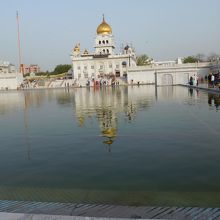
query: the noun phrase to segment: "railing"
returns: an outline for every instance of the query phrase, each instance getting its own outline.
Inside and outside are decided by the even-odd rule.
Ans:
[[[129,68],[128,72],[129,71],[148,70],[158,70],[169,69],[190,68],[207,68],[205,67],[210,68],[212,65],[209,63],[196,63],[190,64],[186,63],[188,64],[177,64],[161,65],[154,65],[154,64],[146,66],[138,66]]]

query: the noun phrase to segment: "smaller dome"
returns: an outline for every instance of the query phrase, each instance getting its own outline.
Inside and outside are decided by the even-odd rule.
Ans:
[[[80,52],[80,44],[78,44],[74,47],[73,51],[76,52]]]
[[[86,55],[90,54],[89,53],[87,49],[85,49],[83,54]]]
[[[106,23],[104,16],[103,14],[103,19],[102,23],[98,26],[97,30],[97,34],[112,34],[112,29],[110,25]]]
[[[124,50],[128,50],[130,48],[128,44],[124,49]]]

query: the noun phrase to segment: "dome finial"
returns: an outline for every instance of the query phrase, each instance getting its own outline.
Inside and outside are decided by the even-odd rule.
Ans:
[[[105,22],[105,16],[103,12],[103,22]]]

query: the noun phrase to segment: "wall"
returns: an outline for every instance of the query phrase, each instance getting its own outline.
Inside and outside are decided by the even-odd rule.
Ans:
[[[157,85],[165,85],[163,76],[166,75],[171,75],[172,79],[172,84],[188,84],[189,80],[190,77],[195,75],[196,73],[200,79],[202,77],[204,78],[210,71],[210,64],[208,63],[197,63],[195,64],[174,64],[166,66],[154,66],[156,65],[148,66],[144,66],[132,68],[131,67],[128,71],[128,82],[130,85],[133,79],[133,84],[138,84],[138,82],[141,84],[150,84],[155,83],[155,73],[156,75],[156,81]]]
[[[141,84],[154,84],[155,82],[155,73],[154,75],[155,71],[153,70],[140,70],[140,71],[133,69],[134,70],[129,70],[128,73],[127,77],[128,81],[128,84],[132,84],[133,81],[133,84],[138,84],[138,82]]]
[[[15,89],[16,89],[20,86],[23,81],[23,78],[21,74],[16,74],[11,73],[7,74],[0,74],[0,90]]]

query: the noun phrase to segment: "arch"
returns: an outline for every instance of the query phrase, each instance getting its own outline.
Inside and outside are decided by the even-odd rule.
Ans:
[[[161,81],[161,85],[163,85],[168,86],[169,84],[169,86],[172,85],[173,85],[173,78],[172,74],[163,74],[162,77]]]
[[[127,62],[125,61],[123,61],[122,64],[122,66],[127,66]]]
[[[109,54],[109,49],[107,49],[107,54]]]
[[[105,44],[105,41],[103,39],[102,43]]]
[[[101,41],[99,41],[99,46],[101,43]]]

